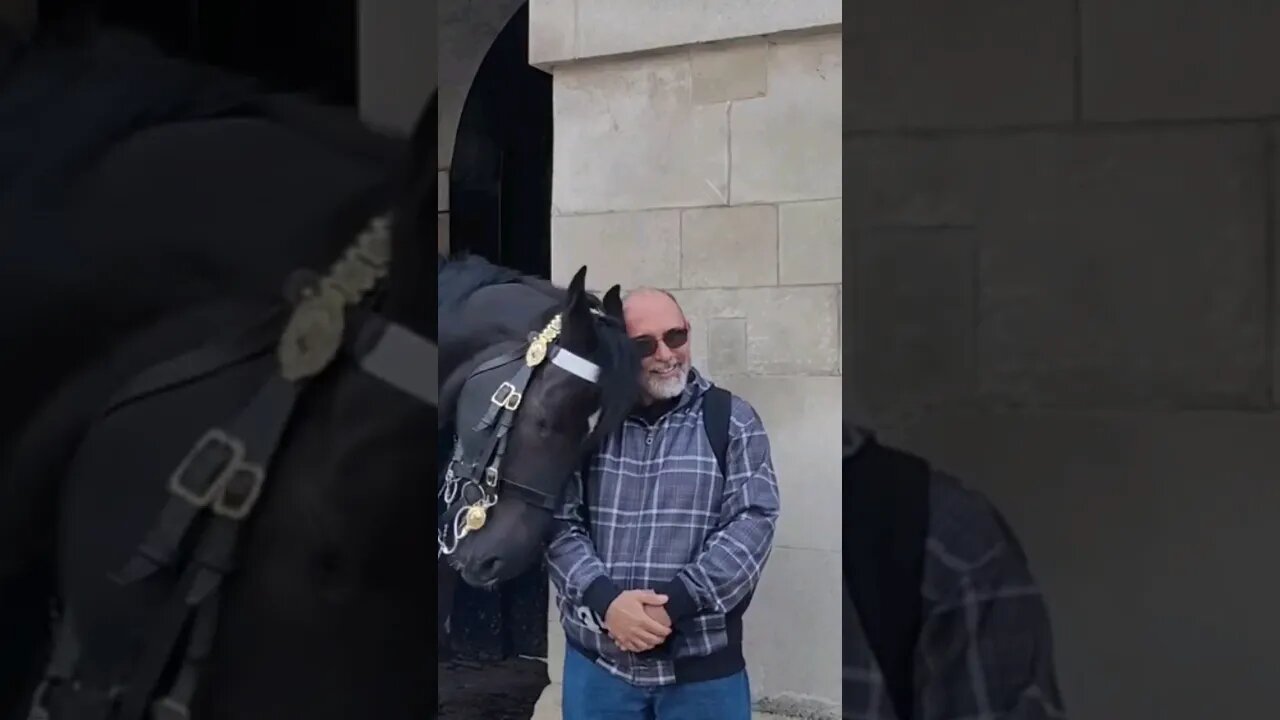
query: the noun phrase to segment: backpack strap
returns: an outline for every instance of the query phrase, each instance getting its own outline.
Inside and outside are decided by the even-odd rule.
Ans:
[[[716,458],[720,473],[723,478],[728,479],[727,455],[729,443],[729,430],[732,408],[732,396],[730,392],[720,387],[713,385],[704,393],[702,411],[702,420],[705,432]]]
[[[844,461],[844,522],[843,545],[845,583],[860,618],[863,632],[873,651],[900,720],[912,720],[914,701],[914,654],[923,621],[922,589],[925,545],[929,521],[929,490],[932,471],[926,460],[882,445],[867,437],[862,448]]]

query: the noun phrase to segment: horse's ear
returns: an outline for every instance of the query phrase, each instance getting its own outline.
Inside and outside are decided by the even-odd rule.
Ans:
[[[587,296],[585,279],[587,271],[587,266],[583,265],[573,277],[567,290],[566,307],[571,312],[578,309],[585,310],[589,309],[589,304],[587,300]]]
[[[568,292],[571,297],[581,296],[585,294],[585,279],[588,267],[584,265],[577,272],[573,277],[568,288]]]
[[[624,320],[623,309],[623,304],[621,298],[621,289],[620,285],[615,285],[608,290],[603,299],[603,303],[604,311],[609,315],[620,321]]]

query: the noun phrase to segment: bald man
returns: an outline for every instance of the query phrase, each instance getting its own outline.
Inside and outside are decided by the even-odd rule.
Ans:
[[[564,720],[613,719],[750,720],[750,690],[742,650],[742,620],[771,550],[780,503],[767,435],[760,417],[746,401],[708,382],[692,365],[689,344],[690,324],[675,298],[663,291],[643,288],[628,295],[623,303],[627,329],[642,358],[641,403],[570,484],[547,555],[566,638],[562,704]]]

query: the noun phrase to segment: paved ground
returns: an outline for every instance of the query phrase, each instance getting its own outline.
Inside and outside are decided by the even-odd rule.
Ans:
[[[535,704],[549,682],[546,665],[543,661],[518,659],[493,663],[483,663],[460,660],[438,662],[438,680],[441,696],[439,720],[530,720]]]

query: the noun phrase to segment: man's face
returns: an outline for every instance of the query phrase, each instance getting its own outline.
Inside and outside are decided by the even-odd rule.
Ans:
[[[643,357],[641,382],[644,399],[647,403],[677,397],[684,391],[691,366],[688,323],[677,304],[662,292],[644,291],[629,296],[623,306],[628,334],[637,344]]]

